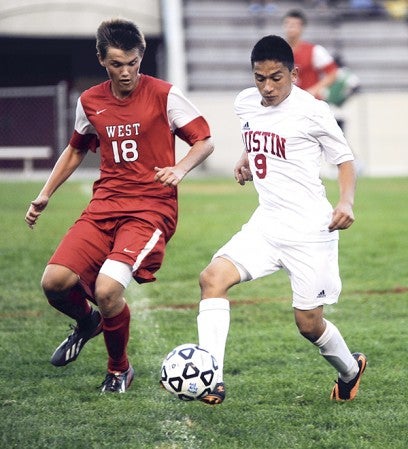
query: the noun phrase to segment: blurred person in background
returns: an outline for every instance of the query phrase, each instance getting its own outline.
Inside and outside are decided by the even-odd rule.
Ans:
[[[312,94],[316,99],[324,99],[327,93],[327,89],[335,82],[337,74],[338,67],[334,59],[327,50],[323,46],[302,40],[303,33],[308,20],[302,10],[294,9],[287,12],[283,18],[283,28],[285,37],[292,49],[294,56],[295,64],[298,68],[298,76],[296,85]]]
[[[294,9],[287,12],[283,19],[283,28],[286,40],[290,45],[294,54],[295,64],[298,69],[298,76],[296,85],[312,94],[315,98],[327,101],[330,105],[333,113],[340,127],[344,132],[345,126],[345,117],[341,108],[342,104],[356,91],[359,86],[359,82],[354,74],[350,77],[351,73],[346,67],[342,70],[335,58],[322,45],[316,44],[302,40],[303,33],[307,23],[306,15],[300,10]]]

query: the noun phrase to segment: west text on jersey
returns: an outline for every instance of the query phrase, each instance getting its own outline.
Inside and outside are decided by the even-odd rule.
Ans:
[[[113,125],[107,126],[105,127],[108,137],[113,138],[128,137],[132,136],[139,135],[139,133],[140,123],[131,123],[133,124],[117,125]]]
[[[243,131],[243,138],[246,149],[248,153],[253,152],[257,152],[268,153],[276,156],[280,158],[286,159],[285,148],[286,139],[274,133],[266,131]]]

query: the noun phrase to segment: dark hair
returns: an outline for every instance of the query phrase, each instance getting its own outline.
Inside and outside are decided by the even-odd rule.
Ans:
[[[137,48],[140,52],[142,56],[146,48],[146,42],[143,34],[133,22],[123,19],[111,19],[101,23],[97,30],[96,37],[96,49],[102,59],[105,59],[108,47],[116,48],[125,51],[129,51]]]
[[[307,23],[307,18],[305,14],[301,10],[297,9],[294,9],[290,10],[284,15],[283,20],[287,18],[296,18],[301,20],[303,25],[306,25]]]
[[[274,35],[269,35],[264,37],[255,44],[251,53],[251,65],[254,66],[254,63],[267,60],[272,60],[280,62],[291,71],[294,69],[294,59],[293,52],[290,46],[282,37]]]

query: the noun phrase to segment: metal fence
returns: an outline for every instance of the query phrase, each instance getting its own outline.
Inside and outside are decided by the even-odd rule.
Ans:
[[[34,168],[50,168],[62,150],[66,147],[69,126],[68,107],[68,90],[65,81],[54,86],[32,87],[0,88],[0,169],[9,169],[29,171]]]

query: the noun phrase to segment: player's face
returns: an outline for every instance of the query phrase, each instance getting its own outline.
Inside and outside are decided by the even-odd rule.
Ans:
[[[283,22],[283,28],[285,36],[289,43],[295,43],[300,39],[303,32],[304,27],[303,22],[300,18],[292,17],[286,17]]]
[[[112,82],[112,93],[118,98],[125,98],[136,88],[139,78],[139,70],[143,55],[141,55],[138,49],[127,51],[112,47],[108,47],[106,58],[102,59],[98,54],[99,61],[102,66],[106,68],[108,75]]]
[[[297,69],[291,71],[280,62],[272,60],[266,60],[264,61],[255,62],[253,66],[253,72],[256,86],[261,94],[262,98],[261,104],[266,107],[271,106],[277,106],[288,97],[291,91],[293,83],[296,81]]]

